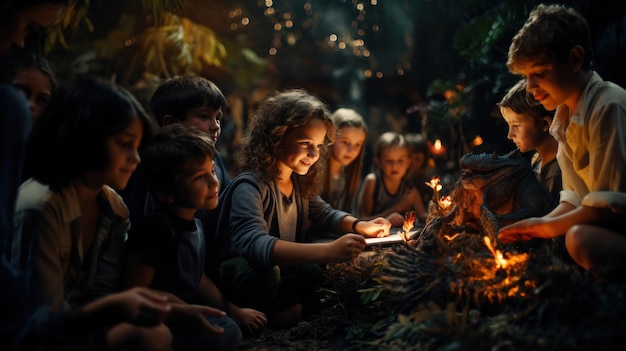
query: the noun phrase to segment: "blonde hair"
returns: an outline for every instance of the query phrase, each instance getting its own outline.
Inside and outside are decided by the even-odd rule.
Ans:
[[[362,169],[364,154],[364,146],[363,144],[356,159],[344,168],[344,172],[346,176],[346,191],[343,196],[348,200],[344,202],[343,210],[351,210],[350,205],[351,199],[355,198],[360,186],[362,174]],[[360,128],[367,134],[368,130],[363,117],[354,110],[347,108],[339,108],[332,114],[332,119],[338,132],[341,128],[349,127]],[[331,195],[331,177],[330,172],[326,172],[324,179],[324,187],[321,196],[324,199],[330,199]],[[329,147],[329,154],[332,154],[334,146],[332,143]]]

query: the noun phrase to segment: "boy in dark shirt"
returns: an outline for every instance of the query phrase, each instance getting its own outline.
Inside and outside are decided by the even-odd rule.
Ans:
[[[198,209],[212,210],[217,206],[219,182],[216,177],[214,159],[215,149],[208,136],[196,128],[173,123],[160,129],[153,142],[142,151],[146,184],[155,201],[156,207],[134,225],[129,234],[126,283],[130,286],[146,286],[170,293],[187,303],[207,305],[225,310],[245,330],[256,330],[265,326],[265,316],[258,311],[240,308],[224,299],[221,293],[204,272],[206,249],[204,228],[199,219],[195,218]],[[210,346],[220,346],[224,349],[236,349],[242,334],[233,319],[208,317],[211,322],[224,327],[225,333],[208,341]],[[180,347],[177,343],[177,331],[173,329],[174,345]]]

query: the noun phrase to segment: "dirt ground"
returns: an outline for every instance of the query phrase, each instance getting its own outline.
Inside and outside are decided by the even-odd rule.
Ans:
[[[267,328],[256,335],[245,336],[238,350],[265,351],[283,350],[296,351],[321,350],[341,350],[360,349],[354,342],[358,339],[358,335],[348,336],[353,328],[362,329],[362,318],[358,315],[362,312],[358,289],[372,284],[370,277],[370,268],[368,264],[360,268],[359,264],[371,260],[373,256],[373,252],[369,251],[363,253],[359,259],[349,263],[327,266],[326,273],[326,281],[318,291],[321,303],[320,311],[314,315],[307,317],[295,327],[288,329],[277,329]]]

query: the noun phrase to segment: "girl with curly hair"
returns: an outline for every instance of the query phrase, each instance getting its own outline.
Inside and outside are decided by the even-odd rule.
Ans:
[[[325,166],[324,162],[326,149],[335,134],[334,124],[326,107],[320,100],[303,90],[287,90],[267,99],[259,106],[242,150],[243,173],[236,177],[220,196],[216,231],[214,256],[218,261],[212,274],[223,292],[233,303],[265,312],[271,325],[278,327],[294,326],[305,313],[314,311],[320,301],[314,294],[324,275],[319,264],[348,261],[357,257],[365,247],[365,237],[385,236],[389,234],[390,223],[381,217],[368,221],[361,221],[347,213],[333,208],[319,197]],[[310,243],[307,237],[307,228],[309,223],[320,230],[341,234],[340,238],[328,243]]]

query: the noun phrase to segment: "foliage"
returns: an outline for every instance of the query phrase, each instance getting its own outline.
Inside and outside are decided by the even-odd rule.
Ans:
[[[69,46],[65,37],[65,32],[69,30],[73,32],[77,31],[80,24],[83,23],[89,32],[93,32],[94,28],[92,22],[87,16],[87,10],[90,4],[90,0],[71,0],[68,6],[64,8],[62,14],[49,26],[47,31],[48,33],[44,45],[44,52],[46,53],[50,52],[55,45],[58,44],[67,49]]]
[[[219,41],[215,32],[209,28],[194,23],[188,19],[179,17],[171,13],[164,13],[161,17],[159,26],[148,28],[142,35],[139,40],[141,47],[137,55],[143,59],[142,63],[147,71],[168,77],[202,71],[205,65],[222,66],[222,62],[227,54],[224,45]]]

